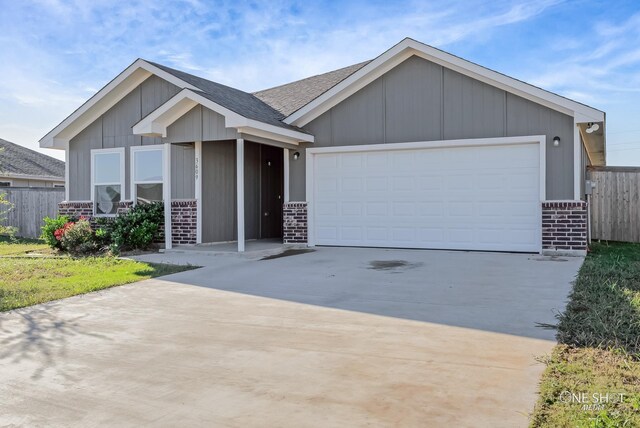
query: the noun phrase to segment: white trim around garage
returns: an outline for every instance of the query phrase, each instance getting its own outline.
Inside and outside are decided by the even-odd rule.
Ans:
[[[579,201],[582,197],[581,192],[581,183],[582,175],[581,171],[582,167],[582,147],[581,142],[580,129],[578,123],[574,118],[573,157],[573,177],[574,199]]]
[[[530,136],[508,137],[473,139],[448,140],[366,145],[344,146],[316,148],[310,148],[306,150],[306,181],[307,217],[308,224],[307,231],[307,242],[309,247],[316,246],[314,210],[314,200],[315,155],[329,153],[345,153],[379,151],[448,148],[479,147],[486,146],[507,146],[525,144],[538,144],[539,150],[539,213],[539,223],[540,251],[542,251],[542,203],[546,198],[546,135],[541,135]]]

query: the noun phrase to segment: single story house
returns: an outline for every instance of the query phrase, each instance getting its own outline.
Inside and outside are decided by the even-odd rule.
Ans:
[[[244,250],[245,240],[280,237],[287,243],[333,246],[359,246],[584,254],[587,243],[587,204],[585,200],[585,165],[605,165],[605,113],[408,38],[372,60],[255,93],[248,93],[140,58],[40,140],[41,147],[65,149],[67,193],[60,212],[100,216],[116,215],[137,202],[165,200],[166,245],[237,241],[239,252]]]
[[[65,183],[65,165],[62,161],[8,141],[0,139],[0,187],[64,187]]]

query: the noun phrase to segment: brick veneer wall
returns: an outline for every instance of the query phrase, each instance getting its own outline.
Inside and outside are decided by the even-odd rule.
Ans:
[[[587,210],[587,203],[583,201],[560,201],[556,202],[542,202],[542,232],[543,252],[570,252],[577,251],[582,252],[587,250],[587,229],[588,225]]]
[[[93,202],[90,201],[86,202],[62,202],[58,204],[58,215],[65,215],[71,217],[81,217],[79,216],[89,217],[89,218],[93,216]]]
[[[285,244],[294,243],[307,243],[307,202],[288,202],[283,205],[283,241]]]
[[[196,244],[197,234],[197,200],[179,200],[177,201],[172,201],[171,206],[172,244]]]
[[[197,225],[196,221],[197,217],[197,205],[196,200],[180,200],[171,202],[172,243],[176,244],[196,244]],[[93,217],[93,203],[89,201],[87,202],[61,202],[58,206],[58,213],[61,215],[67,215],[71,217],[78,217],[82,216],[87,217],[91,220]],[[133,201],[123,201],[119,203],[117,211],[118,214],[126,213],[133,205]],[[164,223],[160,224],[160,233],[157,242],[164,243]]]

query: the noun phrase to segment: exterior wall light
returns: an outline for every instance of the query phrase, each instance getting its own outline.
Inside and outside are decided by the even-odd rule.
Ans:
[[[596,123],[590,122],[587,127],[586,132],[590,134],[598,130],[599,130],[600,126]]]
[[[559,136],[555,136],[553,139],[553,145],[556,147],[558,147],[560,143],[560,138]]]
[[[300,156],[300,153],[299,152],[295,152],[293,155],[293,159],[296,160],[298,160]]]

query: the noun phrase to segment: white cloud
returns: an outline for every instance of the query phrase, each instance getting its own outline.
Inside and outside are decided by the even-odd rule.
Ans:
[[[6,132],[18,142],[31,142],[35,134],[39,138],[138,57],[154,60],[243,90],[257,90],[338,68],[375,57],[407,36],[440,47],[474,45],[480,49],[493,43],[493,35],[511,26],[523,25],[563,6],[560,0],[527,1],[523,0],[426,2],[422,1],[375,3],[362,1],[317,4],[295,0],[267,3],[255,2],[187,0],[168,3],[151,0],[116,1],[112,0],[28,0],[8,3],[0,19],[0,100],[7,105],[0,112],[0,132]],[[622,75],[623,71],[640,65],[640,51],[632,48],[640,45],[640,17],[640,13],[619,24],[602,20],[592,25],[590,37],[587,22],[580,33],[558,31],[557,44],[542,47],[536,54],[509,52],[518,63],[510,71],[540,86],[589,103],[600,103],[611,91],[632,93],[640,89],[640,73]],[[34,132],[28,132],[30,122]]]

